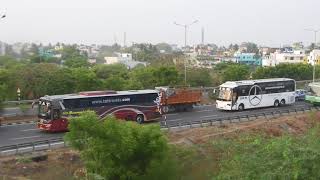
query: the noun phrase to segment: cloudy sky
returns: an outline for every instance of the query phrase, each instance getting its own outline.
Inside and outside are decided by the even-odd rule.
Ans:
[[[116,42],[123,44],[123,32],[127,33],[127,44],[134,42],[148,42],[155,43],[164,42],[180,44],[184,44],[184,32],[183,27],[174,26],[173,21],[183,24],[189,23],[195,20],[200,20],[197,24],[192,25],[188,32],[188,44],[193,44],[201,42],[201,28],[205,28],[205,42],[221,45],[227,45],[231,43],[239,43],[245,41],[251,41],[261,45],[278,46],[298,41],[309,43],[314,39],[313,33],[303,30],[307,28],[320,28],[320,9],[320,0],[315,0],[0,0],[0,13],[6,13],[7,17],[0,21],[0,41],[11,42],[41,42],[46,43],[51,42],[112,44]]]

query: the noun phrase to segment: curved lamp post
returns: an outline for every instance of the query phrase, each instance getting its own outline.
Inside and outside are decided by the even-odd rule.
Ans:
[[[186,50],[187,44],[187,31],[188,27],[192,25],[193,24],[197,23],[199,21],[197,20],[193,21],[192,23],[188,24],[179,24],[175,22],[174,23],[175,25],[183,27],[185,31],[185,37],[184,42],[185,48]],[[186,80],[187,82],[186,77],[186,59],[185,57],[184,64],[184,74],[185,78],[184,76],[185,85],[187,85]]]

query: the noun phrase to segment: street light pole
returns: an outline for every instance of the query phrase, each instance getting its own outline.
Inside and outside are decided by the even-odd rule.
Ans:
[[[315,51],[317,40],[317,34],[320,30],[320,29],[305,29],[306,31],[310,31],[314,33],[314,39],[315,37],[314,42],[314,49]],[[315,73],[316,59],[315,58],[316,58],[314,55],[314,60],[312,61],[314,61],[313,68],[313,84],[315,81]]]
[[[179,24],[175,22],[174,23],[175,25],[183,27],[185,31],[184,44],[185,46],[184,47],[186,51],[187,45],[187,31],[188,27],[192,25],[193,24],[197,23],[199,21],[197,20],[193,21],[192,23],[188,24]],[[185,85],[187,85],[187,81],[186,68],[186,58],[185,56],[184,63],[184,81]]]

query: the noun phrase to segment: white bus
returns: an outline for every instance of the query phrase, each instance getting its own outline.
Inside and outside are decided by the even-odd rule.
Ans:
[[[295,93],[296,85],[295,80],[286,78],[274,78],[272,79],[246,80],[242,81],[229,81],[222,84],[219,89],[220,90],[218,98],[216,101],[216,105],[217,109],[228,110],[237,110],[241,111],[245,109],[273,106],[277,107],[283,105],[287,104],[291,104],[295,102]]]

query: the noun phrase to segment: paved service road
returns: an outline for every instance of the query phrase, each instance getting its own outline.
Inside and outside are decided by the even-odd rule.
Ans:
[[[225,117],[232,117],[244,115],[251,115],[255,114],[262,113],[274,112],[278,110],[282,110],[298,108],[306,108],[312,106],[304,102],[297,102],[295,104],[277,108],[272,107],[268,108],[255,109],[247,110],[240,112],[221,111],[216,109],[214,105],[202,106],[197,107],[191,112],[186,112],[172,113],[167,115],[167,125],[172,126],[177,126],[177,124],[185,125],[191,122],[203,120],[217,119]],[[22,143],[44,140],[50,139],[58,137],[62,137],[65,133],[49,133],[43,132],[37,129],[35,124],[23,124],[19,125],[12,125],[4,126],[0,127],[0,146],[12,145]]]
[[[10,125],[6,126],[6,125],[0,127],[0,146],[12,145],[30,142],[45,140],[54,138],[61,137],[65,134],[63,133],[47,133],[43,132],[36,128],[36,126],[34,123],[30,124],[24,124]]]

